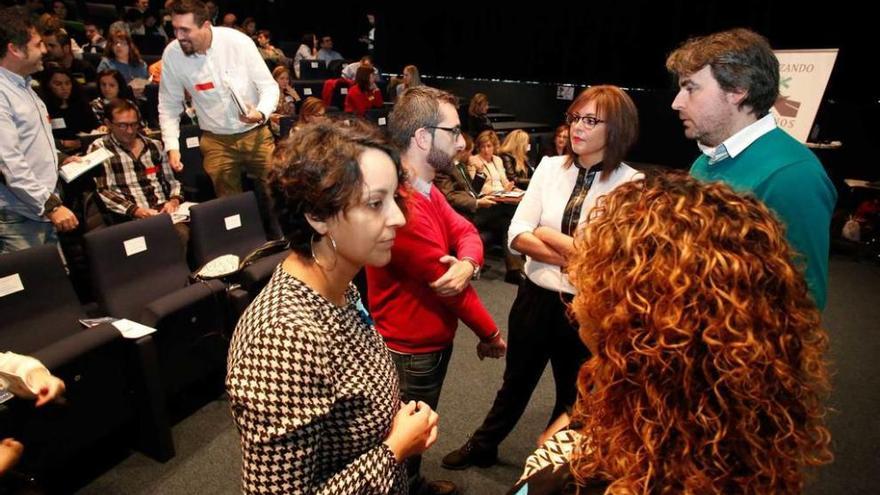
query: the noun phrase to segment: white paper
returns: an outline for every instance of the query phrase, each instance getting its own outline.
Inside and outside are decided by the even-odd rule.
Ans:
[[[348,93],[348,88],[341,88],[341,94],[343,95],[347,95]]]
[[[171,215],[173,223],[186,222],[190,220],[190,208],[194,205],[199,204],[194,202],[185,202],[180,204],[177,210],[173,213]]]
[[[199,137],[197,136],[191,136],[193,137],[188,137],[185,142],[186,145],[188,149],[196,148],[199,147]]]
[[[66,129],[66,124],[64,118],[55,118],[57,119],[50,119],[51,127],[54,130]]]
[[[137,339],[156,332],[156,329],[127,319],[121,319],[112,323],[113,326],[118,329],[124,338],[131,339]]]
[[[124,241],[124,248],[127,256],[131,256],[139,253],[147,251],[146,241],[144,235],[139,237],[135,238]]]
[[[319,69],[319,63],[317,62],[311,62],[311,68],[317,69],[318,67]]]
[[[84,173],[101,164],[113,156],[112,152],[106,148],[100,147],[91,153],[84,155],[78,160],[62,166],[60,170],[60,175],[65,181],[69,183]]]
[[[382,117],[381,116],[378,120],[378,125],[381,126],[385,126],[387,122],[386,118]]]
[[[15,274],[0,278],[0,297],[4,297],[14,293],[19,292],[24,290],[19,274]]]
[[[235,214],[224,219],[226,228],[227,231],[235,229],[241,227],[242,224],[240,214]]]
[[[303,88],[303,94],[307,96],[309,96],[313,94],[311,88],[307,87]]]

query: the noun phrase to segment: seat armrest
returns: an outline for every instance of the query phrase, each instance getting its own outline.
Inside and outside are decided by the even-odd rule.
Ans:
[[[68,364],[80,356],[90,351],[98,348],[106,344],[123,338],[119,331],[110,324],[106,323],[84,330],[53,343],[33,353],[34,357],[40,360],[48,369],[53,370]]]
[[[139,323],[156,328],[162,319],[204,299],[215,296],[221,305],[226,286],[220,280],[210,280],[195,283],[175,291],[152,302],[144,308]]]

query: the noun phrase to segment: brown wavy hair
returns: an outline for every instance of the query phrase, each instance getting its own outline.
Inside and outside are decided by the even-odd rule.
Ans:
[[[825,425],[826,410],[823,401],[830,389],[825,357],[828,341],[800,270],[791,262],[795,254],[785,240],[783,227],[763,204],[751,197],[738,195],[721,183],[703,184],[684,174],[655,174],[620,186],[591,212],[590,220],[578,236],[569,274],[579,293],[570,305],[580,324],[580,335],[596,354],[580,370],[574,420],[582,426],[583,440],[572,459],[572,470],[579,483],[603,479],[610,483],[607,493],[801,493],[806,468],[831,461],[830,434]]]

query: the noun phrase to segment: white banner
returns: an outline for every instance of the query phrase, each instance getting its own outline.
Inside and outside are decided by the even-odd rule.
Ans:
[[[779,61],[780,69],[780,94],[772,110],[777,122],[778,126],[800,141],[806,143],[838,54],[838,49],[816,49],[814,50],[778,50],[774,51]]]

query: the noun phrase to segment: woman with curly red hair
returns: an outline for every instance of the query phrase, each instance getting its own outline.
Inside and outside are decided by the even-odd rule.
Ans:
[[[567,272],[578,292],[570,305],[580,325],[580,335],[595,356],[581,368],[578,381],[579,393],[571,428],[555,435],[528,460],[524,476],[511,493],[553,493],[799,493],[803,490],[805,469],[831,461],[823,398],[830,389],[826,365],[827,335],[820,325],[820,313],[808,295],[803,276],[792,263],[793,254],[779,222],[762,203],[751,197],[738,195],[722,183],[702,184],[683,174],[662,174],[620,186],[595,208],[576,242],[576,253]]]

